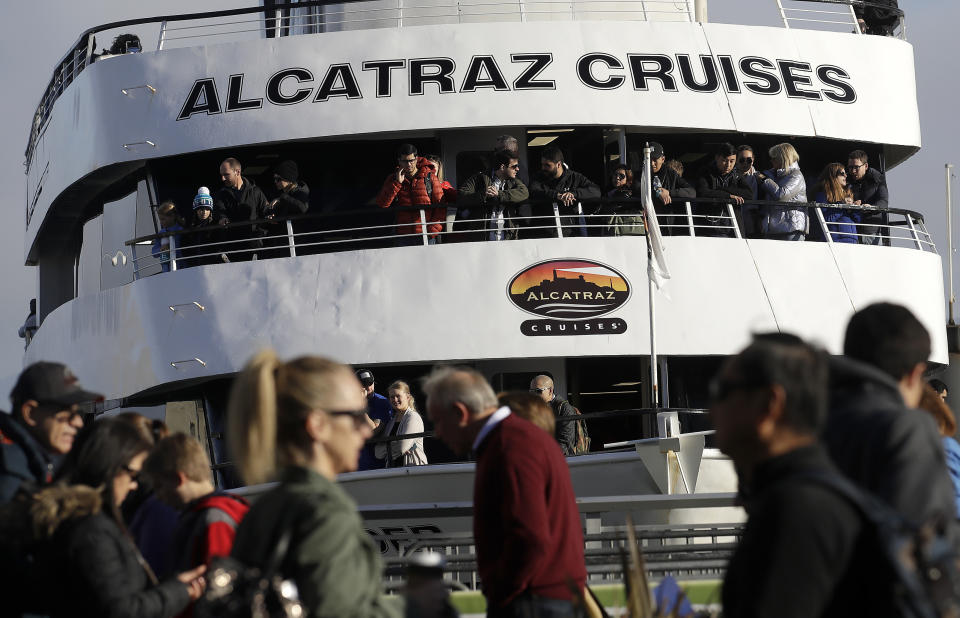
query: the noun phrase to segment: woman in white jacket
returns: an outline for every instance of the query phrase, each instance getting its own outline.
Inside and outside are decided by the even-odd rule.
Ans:
[[[414,400],[410,392],[408,384],[402,381],[394,381],[388,389],[388,398],[394,411],[392,419],[388,422],[384,430],[383,436],[392,436],[424,433],[424,426],[422,418],[416,410]],[[396,467],[420,465],[427,465],[427,460],[423,447],[423,437],[404,439],[389,443],[390,450],[389,467]],[[376,458],[386,459],[387,451],[387,443],[376,444],[375,451]]]
[[[782,143],[771,147],[768,153],[773,165],[773,169],[756,174],[762,199],[795,204],[807,202],[805,181],[798,164],[799,155],[790,143]],[[761,229],[764,238],[803,241],[808,229],[808,222],[806,208],[802,206],[774,206],[764,205],[762,209]]]

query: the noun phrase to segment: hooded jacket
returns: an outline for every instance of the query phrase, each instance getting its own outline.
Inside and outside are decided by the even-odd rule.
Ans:
[[[906,407],[896,381],[876,367],[845,357],[833,357],[830,363],[830,410],[825,430],[822,437],[834,462],[847,477],[888,503],[908,520],[918,525],[938,516],[955,522],[957,515],[952,484],[948,474],[942,442],[933,420],[927,413]]]
[[[287,191],[280,191],[276,198],[276,203],[270,212],[278,217],[287,217],[306,213],[309,209],[309,187],[305,182],[299,181]]]
[[[24,483],[40,486],[47,484],[51,481],[61,458],[57,455],[48,452],[12,415],[0,412],[0,505],[10,502]]]
[[[248,503],[244,498],[217,491],[197,499],[186,505],[181,513],[174,536],[173,546],[178,554],[174,563],[176,572],[188,570],[203,564],[209,565],[213,558],[229,555],[233,545],[237,527],[250,508]]]
[[[377,205],[382,208],[388,208],[395,204],[401,207],[428,206],[439,204],[443,201],[443,188],[438,178],[434,164],[424,157],[417,157],[417,173],[413,178],[405,177],[399,184],[396,180],[396,173],[391,173],[386,179],[376,199]],[[397,223],[401,225],[397,230],[397,235],[422,233],[419,212],[412,210],[404,210],[397,213]],[[428,223],[427,230],[430,237],[434,237],[442,231],[446,216],[446,207],[442,208],[425,208],[425,215]],[[402,225],[416,222],[416,225]],[[428,193],[427,183],[431,185]]]
[[[35,559],[33,569],[17,575],[26,599],[19,607],[32,613],[43,613],[53,617],[66,616],[164,618],[175,616],[187,606],[189,597],[186,585],[175,579],[158,584],[133,542],[113,519],[102,511],[100,492],[82,485],[71,486],[56,484],[42,490],[29,499],[18,500],[13,510],[21,509],[19,514],[4,510],[2,528],[6,528],[11,517],[28,522],[31,552]],[[53,581],[55,594],[50,594]]]

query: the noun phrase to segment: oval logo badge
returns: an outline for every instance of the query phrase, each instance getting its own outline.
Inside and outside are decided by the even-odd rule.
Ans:
[[[611,267],[593,261],[573,259],[560,259],[541,262],[525,269],[513,277],[508,286],[507,292],[513,303],[523,311],[539,316],[557,319],[579,319],[592,318],[610,313],[626,303],[631,293],[629,283],[623,275]]]

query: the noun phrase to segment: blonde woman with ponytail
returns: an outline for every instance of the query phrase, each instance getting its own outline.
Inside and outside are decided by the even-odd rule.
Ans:
[[[382,568],[377,547],[365,531],[354,502],[336,483],[337,474],[356,470],[360,449],[372,433],[366,411],[366,397],[351,368],[320,357],[302,357],[284,363],[270,350],[258,353],[237,377],[230,398],[227,434],[231,453],[244,480],[250,485],[276,479],[278,486],[258,498],[238,529],[232,554],[249,566],[263,567],[272,555],[283,530],[291,530],[290,546],[282,563],[281,576],[294,579],[309,617],[390,617],[404,614],[400,602],[386,602],[381,595]]]

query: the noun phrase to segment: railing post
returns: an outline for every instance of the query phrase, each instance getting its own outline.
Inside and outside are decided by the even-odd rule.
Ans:
[[[728,203],[727,206],[728,212],[730,219],[734,232],[736,238],[743,239],[739,228],[739,224],[734,211],[732,203]]]
[[[777,0],[777,5],[785,28],[789,29],[789,24],[781,0]]]
[[[427,230],[427,226],[425,213],[425,209],[421,208],[419,211],[421,228],[421,232],[423,240],[423,245],[429,245],[429,240]]]
[[[177,263],[176,256],[177,244],[176,235],[171,235],[169,238],[170,242],[169,246],[170,256],[170,271],[173,272],[177,270]]]
[[[557,232],[557,237],[562,239],[563,235],[561,221],[559,213],[559,207],[554,201],[553,205],[553,210]]]
[[[851,17],[853,21],[855,34],[863,34],[860,28],[859,21],[857,17],[852,3],[848,6],[850,13]]]
[[[825,218],[821,209],[819,206],[814,208],[819,222],[827,243],[832,244],[833,242],[831,233],[826,223]],[[858,235],[860,230],[858,228]]]
[[[286,222],[287,235],[290,257],[296,257],[295,242],[292,225],[292,221],[288,219]]]
[[[397,23],[397,27],[400,28],[403,26],[403,6],[402,4],[403,0],[397,0],[397,8],[398,12]]]
[[[696,236],[695,229],[693,219],[691,202],[687,201],[685,204],[685,208],[688,225],[689,232],[691,237]]]
[[[917,232],[914,224],[912,215],[908,213],[906,216],[906,219],[911,232],[911,235],[915,244],[915,248],[922,251],[922,246],[919,240]]]
[[[167,21],[165,20],[161,22],[160,27],[157,46],[157,51],[161,51],[163,48],[165,40],[165,33],[167,25]]]

